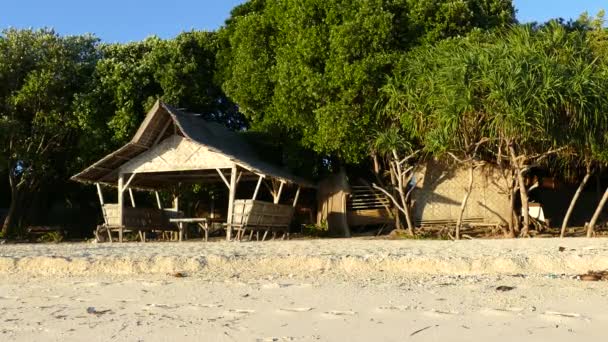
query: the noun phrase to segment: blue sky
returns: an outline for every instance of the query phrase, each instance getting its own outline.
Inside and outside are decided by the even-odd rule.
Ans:
[[[244,0],[145,0],[99,0],[95,1],[75,0],[1,0],[0,13],[0,28],[12,27],[23,28],[54,27],[60,34],[71,34],[94,33],[105,42],[123,42],[140,40],[151,35],[157,35],[163,38],[171,38],[180,32],[193,29],[212,30],[221,26],[232,8]],[[595,13],[602,7],[608,7],[608,1],[604,0],[513,0],[518,11],[518,17],[521,22],[536,21],[541,22],[553,17],[575,18],[584,11]]]

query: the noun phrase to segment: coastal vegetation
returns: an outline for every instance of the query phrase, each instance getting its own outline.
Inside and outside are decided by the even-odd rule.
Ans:
[[[352,165],[368,165],[376,187],[392,199],[397,227],[417,234],[409,209],[414,170],[427,159],[438,159],[468,169],[469,179],[454,237],[461,237],[462,217],[473,189],[474,170],[491,164],[509,177],[508,197],[527,213],[529,200],[524,177],[534,167],[544,167],[565,181],[579,185],[568,212],[572,211],[581,192],[592,177],[603,175],[608,159],[608,36],[602,12],[595,17],[583,15],[576,21],[555,20],[540,24],[518,24],[511,0],[436,1],[412,0],[374,0],[357,2],[340,0],[251,0],[235,8],[224,26],[215,32],[191,31],[168,40],[152,37],[128,44],[107,44],[92,36],[62,36],[50,29],[6,29],[0,35],[0,206],[9,208],[1,228],[4,236],[18,236],[28,224],[72,224],[87,235],[95,222],[96,192],[68,181],[69,176],[128,141],[141,122],[147,109],[159,98],[173,106],[201,114],[232,129],[260,136],[276,153],[272,158],[302,175],[316,178]],[[505,233],[511,237],[528,236],[532,225],[526,214],[521,221],[514,212]],[[589,211],[588,235],[592,235],[608,196],[607,188],[595,209]],[[568,213],[562,225],[562,237],[568,225]]]

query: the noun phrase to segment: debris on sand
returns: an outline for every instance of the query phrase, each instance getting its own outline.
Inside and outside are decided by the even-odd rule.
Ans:
[[[95,316],[100,316],[107,313],[111,312],[111,310],[110,309],[106,310],[97,310],[93,307],[88,307],[86,311],[87,311],[88,314],[97,315]]]
[[[574,318],[578,318],[582,316],[581,315],[577,313],[570,313],[551,311],[546,311],[544,314],[546,315],[557,316]]]
[[[437,327],[440,325],[436,325],[434,326],[428,326],[421,329],[419,329],[415,331],[410,334],[410,337],[415,335],[421,332],[431,328],[433,327]]]
[[[171,276],[178,278],[184,278],[188,276],[185,273],[181,272],[175,272],[177,273],[172,273]]]
[[[587,273],[576,276],[576,279],[583,281],[608,281],[608,271],[588,271]]]
[[[515,289],[515,287],[509,286],[499,286],[495,289],[498,291],[505,292],[510,291],[514,289]]]

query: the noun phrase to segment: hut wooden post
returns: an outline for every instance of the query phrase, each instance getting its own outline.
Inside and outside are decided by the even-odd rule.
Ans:
[[[124,217],[123,212],[123,190],[124,178],[124,174],[120,173],[118,179],[118,212],[119,220],[118,218],[119,228],[119,242],[123,242],[123,221]]]
[[[301,186],[298,186],[294,199],[293,203],[293,207],[296,207],[297,202],[299,197]]]
[[[252,200],[255,200],[257,197],[261,183],[262,183],[264,177],[263,175],[259,175],[259,177],[254,193],[252,197]]]
[[[282,192],[282,190],[284,185],[284,181],[281,181],[280,184],[278,191],[276,194],[276,196],[274,198],[274,204],[278,204],[279,203]]]
[[[101,188],[100,184],[98,183],[96,183],[96,186],[100,202],[101,206],[103,207],[105,203],[104,202],[103,194]]]
[[[232,229],[234,204],[236,189],[237,168],[236,165],[232,165],[231,174],[229,190],[229,198],[227,218],[227,241],[231,241]]]
[[[155,191],[155,195],[157,202],[158,209],[162,209],[162,206],[160,198],[158,191]]]
[[[211,197],[210,209],[210,213],[209,217],[212,219],[214,219],[215,215],[214,216],[215,210],[215,196],[212,192]]]
[[[128,189],[129,193],[131,202],[133,208],[137,207],[136,206],[134,198],[133,192],[131,188]]]

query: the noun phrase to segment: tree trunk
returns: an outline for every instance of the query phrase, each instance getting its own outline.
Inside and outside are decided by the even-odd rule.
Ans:
[[[511,185],[508,189],[509,193],[510,206],[509,235],[510,238],[516,238],[516,229],[519,222],[517,219],[517,215],[515,212],[515,200],[517,193],[518,186],[518,182],[516,178],[512,173]]]
[[[11,195],[11,200],[9,210],[5,219],[2,226],[2,232],[4,237],[12,236],[17,233],[16,228],[23,226],[25,217],[27,213],[27,203],[28,199],[25,193],[21,190],[17,190],[14,194]]]
[[[573,197],[570,203],[569,207],[563,220],[560,235],[561,238],[565,237],[565,232],[569,222],[570,217],[576,204],[579,197],[590,178],[591,178],[592,174],[590,165],[587,164],[586,173],[583,179]]]
[[[521,231],[520,236],[527,237],[529,233],[530,219],[529,214],[529,210],[528,197],[527,190],[525,186],[525,181],[521,167],[522,167],[517,160],[517,158],[514,147],[510,146],[509,148],[510,150],[512,162],[517,174],[519,185],[519,189],[521,201],[522,206],[521,211],[523,218],[524,223]]]
[[[12,195],[10,205],[7,215],[3,223],[2,230],[2,236],[6,238],[12,231],[13,226],[16,221],[17,201],[16,197],[13,193]]]
[[[407,203],[405,192],[406,186],[408,184],[404,184],[404,178],[406,172],[402,171],[398,155],[396,150],[393,150],[394,164],[395,165],[397,182],[399,196],[401,200],[408,229],[408,234],[414,236],[414,225],[411,218],[411,214],[409,211],[409,207]]]
[[[394,211],[395,225],[395,229],[400,230],[402,230],[403,229],[400,218],[400,214],[399,209],[395,208]]]
[[[472,164],[469,168],[469,182],[463,199],[461,203],[461,206],[459,214],[456,225],[455,237],[456,241],[460,239],[460,236],[463,218],[466,207],[473,188],[474,176],[474,167]]]
[[[395,189],[397,185],[397,177],[392,167],[389,167],[390,171],[391,182],[392,188],[392,195],[395,196],[397,195]],[[398,230],[402,230],[403,228],[400,217],[399,210],[399,209],[395,207],[395,228]]]
[[[11,199],[9,209],[2,226],[2,235],[5,237],[12,232],[13,227],[17,221],[18,197],[18,187],[16,183],[16,180],[13,175],[11,171],[10,164],[9,165],[9,183],[11,191]]]
[[[587,230],[587,237],[592,237],[594,233],[594,231],[595,225],[605,205],[608,200],[608,188],[607,188],[602,197],[591,220],[588,225]]]
[[[404,210],[405,208],[405,213],[404,213],[406,218],[406,222],[408,226],[408,234],[412,235],[413,237],[414,233],[414,226],[413,222],[411,218],[411,213],[409,212],[409,208],[406,203]]]

